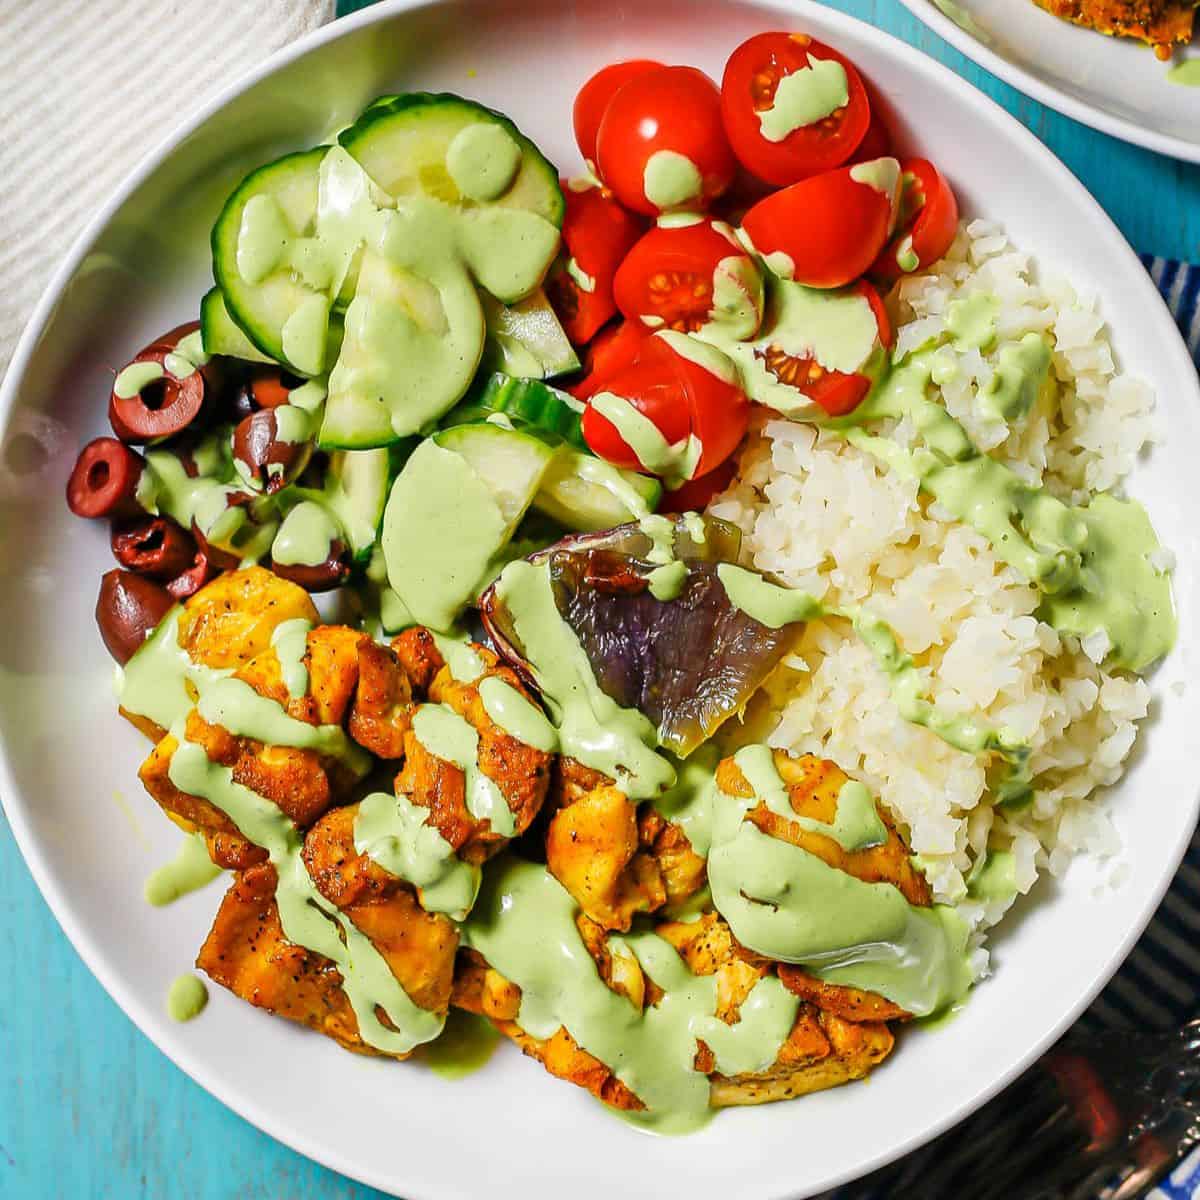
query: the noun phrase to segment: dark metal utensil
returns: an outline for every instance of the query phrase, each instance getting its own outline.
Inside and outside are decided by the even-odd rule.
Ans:
[[[1073,1029],[1038,1064],[975,1115],[910,1156],[832,1194],[839,1200],[1118,1200],[1135,1200],[1146,1195],[1200,1140],[1200,1021],[1198,1017],[1179,1029],[1165,1033],[1118,1030],[1095,1032]]]

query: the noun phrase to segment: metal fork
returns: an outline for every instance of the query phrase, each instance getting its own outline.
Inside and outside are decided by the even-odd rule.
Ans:
[[[1148,1195],[1200,1141],[1200,1017],[1172,1032],[1101,1031],[1072,1030],[1037,1065],[973,1116],[916,1153],[832,1194],[827,1200],[1077,1200],[1131,1200]],[[1169,1197],[1200,1197],[1200,1181],[1185,1190],[1171,1189]]]

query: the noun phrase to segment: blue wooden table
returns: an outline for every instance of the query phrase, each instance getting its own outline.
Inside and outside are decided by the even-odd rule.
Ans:
[[[81,963],[39,895],[0,816],[0,1041],[4,1062],[0,1075],[0,1197],[24,1200],[321,1200],[363,1200],[382,1196],[311,1163],[262,1134],[225,1109],[173,1066],[133,1027]],[[834,0],[834,6],[890,31],[952,67],[1006,107],[1047,143],[1095,194],[1137,249],[1165,256],[1200,259],[1200,167],[1184,165],[1126,145],[1077,124],[997,82],[927,31],[895,0]],[[365,6],[365,0],[341,4],[342,13]]]

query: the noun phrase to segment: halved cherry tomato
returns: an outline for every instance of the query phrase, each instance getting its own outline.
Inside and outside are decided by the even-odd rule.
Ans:
[[[757,265],[738,241],[731,227],[721,222],[697,219],[693,224],[652,228],[632,247],[616,274],[613,290],[617,306],[628,320],[638,320],[652,328],[662,327],[692,333],[711,322],[721,323],[736,339],[752,338],[761,322],[764,302],[762,278]]]
[[[756,204],[745,216],[742,227],[770,269],[778,275],[812,287],[831,288],[842,286],[861,276],[875,260],[893,228],[900,172],[896,159],[884,158],[816,175],[777,192]]]
[[[601,332],[592,343],[588,351],[585,376],[566,390],[583,402],[603,387],[606,380],[635,361],[646,338],[650,336],[650,331],[638,321],[624,321]]]
[[[552,304],[570,340],[577,346],[587,343],[617,311],[613,296],[613,280],[619,264],[642,233],[643,224],[620,206],[606,189],[591,186],[578,191],[564,181],[563,188],[566,205],[562,234],[564,249],[547,279],[546,288]]]
[[[872,278],[890,284],[903,274],[924,270],[946,254],[954,240],[958,225],[958,207],[954,193],[944,178],[927,159],[909,159],[902,163],[901,190],[896,233],[868,271]]]
[[[854,66],[837,51],[803,34],[766,33],[750,38],[734,51],[726,66],[721,87],[722,113],[726,132],[737,158],[750,170],[772,184],[787,185],[847,162],[865,136],[870,123],[870,105],[862,80]]]
[[[611,375],[593,396],[582,418],[583,435],[592,451],[609,462],[628,469],[649,470],[678,484],[710,473],[732,454],[745,434],[750,406],[730,365],[727,372],[720,368],[724,355],[677,332],[646,337],[635,362]],[[627,442],[615,424],[597,408],[603,392],[621,398],[655,425],[671,452],[667,461],[645,462]]]
[[[692,67],[675,66],[639,74],[618,89],[607,106],[597,135],[596,158],[598,175],[628,209],[651,215],[674,210],[703,210],[731,185],[737,166],[725,136],[720,114],[720,92],[707,76]]]
[[[604,114],[614,94],[628,81],[651,70],[663,68],[664,64],[651,60],[633,60],[609,65],[596,73],[581,88],[574,103],[573,120],[575,137],[582,155],[591,170],[595,171],[597,133]]]
[[[728,487],[736,471],[736,460],[731,456],[717,468],[705,475],[686,482],[680,488],[665,492],[656,511],[666,514],[700,511],[706,508],[713,498]]]
[[[770,345],[758,353],[765,368],[781,382],[792,387],[817,404],[831,417],[842,416],[854,410],[869,393],[881,368],[885,365],[884,352],[894,344],[894,333],[882,299],[877,290],[865,281],[858,281],[848,291],[864,298],[870,306],[876,323],[877,335],[874,347],[859,371],[850,373],[826,369],[813,357],[797,357],[778,345]]]

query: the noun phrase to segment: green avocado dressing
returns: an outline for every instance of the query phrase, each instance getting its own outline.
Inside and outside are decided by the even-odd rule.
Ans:
[[[992,850],[979,860],[967,879],[968,895],[973,899],[987,901],[1011,901],[1018,893],[1015,868],[1015,856],[1010,850]]]
[[[670,944],[649,931],[609,940],[615,950],[628,949],[664,993],[660,1002],[639,1012],[627,998],[610,990],[602,981],[576,927],[577,904],[543,866],[507,856],[490,867],[474,911],[463,926],[463,940],[523,991],[517,1022],[531,1036],[544,1039],[565,1027],[580,1046],[611,1068],[646,1106],[646,1111],[629,1114],[630,1120],[660,1133],[683,1133],[701,1126],[710,1116],[708,1079],[693,1068],[699,1038],[715,1052],[718,1070],[729,1074],[762,1069],[774,1061],[794,1022],[799,1002],[772,977],[760,981],[741,1006],[741,1021],[727,1026],[716,1017],[716,976],[693,976]]]
[[[304,696],[308,690],[308,670],[306,664],[308,634],[313,626],[306,618],[293,618],[279,624],[272,632],[271,643],[280,667],[281,676],[288,694],[294,699]]]
[[[323,505],[305,500],[293,507],[284,518],[272,543],[271,556],[274,561],[283,565],[298,564],[316,566],[326,562],[331,555],[334,542],[341,539],[343,533],[338,523]]]
[[[146,718],[165,729],[183,719],[194,705],[188,688],[188,682],[211,681],[229,673],[193,664],[179,641],[179,621],[183,611],[180,605],[170,610],[117,676],[117,695],[121,708],[129,713]]]
[[[430,811],[414,804],[406,795],[374,792],[362,800],[354,825],[354,845],[358,853],[367,855],[392,875],[408,881],[418,888],[419,900],[425,911],[444,913],[459,921],[463,920],[473,905],[479,889],[481,874],[479,866],[461,861],[438,829],[426,822]]]
[[[703,193],[703,183],[699,169],[689,157],[671,150],[659,150],[650,155],[643,170],[643,188],[647,201],[662,211],[681,208],[700,199]]]
[[[139,394],[148,385],[164,378],[164,367],[155,361],[141,361],[128,364],[115,378],[112,391],[119,399],[131,399]]]
[[[464,457],[427,439],[419,445],[393,486],[384,517],[382,539],[390,585],[417,621],[437,629],[449,628],[487,570],[497,547],[504,544],[507,524],[489,489]]]
[[[722,326],[730,337],[741,340],[753,337],[757,331],[761,318],[764,304],[764,291],[762,277],[753,260],[739,252],[719,260],[713,274],[712,303],[708,323]]]
[[[1027,334],[1016,344],[1000,350],[995,371],[987,386],[980,390],[978,401],[980,408],[988,417],[1011,425],[1027,416],[1034,406],[1047,381],[1051,359],[1051,350],[1045,336],[1032,332]]]
[[[888,832],[869,790],[860,782],[851,780],[844,784],[839,792],[834,822],[828,823],[791,813],[787,815],[805,829],[829,837],[847,852],[857,852],[882,845],[887,842]]]
[[[848,79],[844,67],[837,60],[812,58],[807,66],[784,76],[779,82],[771,104],[758,113],[761,133],[766,140],[776,143],[782,142],[795,131],[823,120],[849,103]]]
[[[691,476],[703,452],[702,443],[693,435],[676,443],[669,443],[656,424],[642,413],[626,398],[607,391],[601,391],[590,400],[592,407],[610,421],[645,470],[663,478],[668,488],[678,487]]]
[[[496,676],[490,676],[479,682],[478,690],[483,707],[491,720],[508,734],[523,743],[548,754],[556,752],[558,748],[558,736],[556,730],[540,708],[505,680]]]
[[[174,860],[155,870],[144,884],[144,899],[153,907],[163,907],[203,887],[222,874],[222,869],[212,862],[204,838],[198,833],[184,835]]]
[[[446,154],[446,167],[458,190],[473,200],[484,202],[495,200],[509,189],[521,165],[522,157],[521,149],[504,128],[497,124],[480,122],[463,128],[451,141]]]
[[[741,340],[735,328],[713,321],[701,328],[692,340],[703,339],[720,349],[736,364],[744,390],[750,398],[788,416],[803,418],[822,413],[810,398],[781,379],[767,367],[767,352],[779,351],[797,360],[810,359],[826,371],[877,375],[886,365],[885,355],[878,343],[878,324],[868,299],[855,291],[823,291],[782,279],[768,280],[766,302],[761,328],[752,341]]]
[[[451,1009],[442,1033],[437,1039],[418,1048],[417,1055],[438,1077],[452,1081],[467,1077],[486,1065],[502,1041],[502,1036],[487,1019],[460,1009]]]
[[[996,320],[1000,305],[999,299],[993,293],[981,290],[964,297],[953,300],[946,306],[945,325],[953,340],[961,346],[987,350],[995,342],[997,334]]]
[[[668,761],[654,751],[658,736],[651,722],[643,714],[617,705],[599,686],[582,645],[560,615],[554,599],[547,565],[518,560],[506,566],[496,583],[497,596],[508,611],[514,630],[557,731],[560,751],[615,779],[623,791],[637,801],[661,792],[675,782],[675,772]]]
[[[1165,74],[1168,82],[1176,85],[1192,87],[1200,87],[1200,58],[1195,58],[1178,63]]]
[[[865,883],[797,847],[764,834],[743,818],[761,800],[771,806],[787,802],[786,791],[766,747],[745,747],[734,758],[755,795],[749,799],[731,796],[718,790],[714,807],[713,846],[708,859],[708,876],[716,906],[742,945],[771,958],[799,964],[825,981],[877,992],[917,1016],[925,1016],[958,1002],[971,986],[972,976],[966,955],[967,925],[952,909],[942,906],[925,909],[911,905],[891,883]]]
[[[478,733],[470,723],[450,708],[437,704],[425,704],[419,708],[413,718],[412,732],[429,753],[458,767],[465,774],[465,804],[475,818],[489,821],[491,829],[502,836],[511,837],[515,832],[515,821],[507,802],[494,781],[478,767]]]
[[[204,982],[191,973],[185,973],[175,979],[168,990],[166,1007],[169,1017],[176,1022],[187,1022],[198,1016],[206,1007],[208,1000],[208,992]]]
[[[207,682],[201,677],[194,679],[199,695],[195,708],[206,722],[223,727],[237,736],[252,738],[265,744],[311,750],[325,757],[336,759],[358,778],[365,776],[371,768],[372,759],[369,753],[352,742],[340,724],[314,725],[290,716],[280,704],[256,691],[245,681],[231,676]]]
[[[364,1040],[374,1048],[391,1053],[405,1053],[437,1036],[443,1026],[443,1016],[415,1006],[370,940],[315,888],[302,859],[303,833],[272,803],[234,780],[231,769],[211,762],[201,746],[185,741],[182,723],[171,730],[179,744],[167,770],[172,783],[182,791],[208,801],[224,813],[247,839],[266,850],[278,876],[276,896],[283,933],[289,941],[327,957],[337,966]],[[394,1028],[385,1027],[375,1011],[382,1008]]]
[[[1160,546],[1144,509],[1137,502],[1100,494],[1086,506],[1070,506],[976,449],[964,429],[945,409],[925,394],[932,375],[933,357],[926,351],[897,368],[850,417],[828,424],[846,430],[850,440],[897,472],[913,479],[955,517],[988,539],[998,557],[1044,594],[1039,616],[1060,631],[1082,638],[1103,633],[1109,642],[1111,665],[1140,672],[1171,649],[1177,631],[1168,575],[1150,561]],[[1048,351],[1039,337],[1040,350],[1024,343],[1005,363],[1009,377],[1001,386],[1005,394],[1024,398],[1044,375]],[[861,426],[881,417],[910,418],[927,445],[924,449],[907,450],[884,436],[868,434]]]

